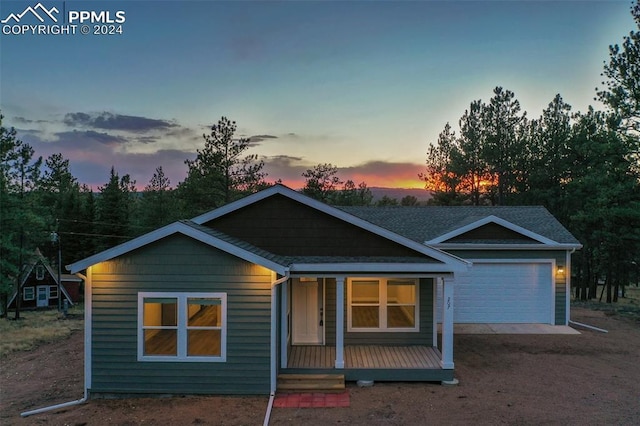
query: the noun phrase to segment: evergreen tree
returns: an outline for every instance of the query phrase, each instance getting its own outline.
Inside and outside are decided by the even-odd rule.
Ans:
[[[525,122],[525,114],[521,114],[521,107],[513,92],[505,90],[501,87],[496,87],[488,105],[483,110],[483,120],[486,133],[482,156],[489,166],[489,172],[496,177],[496,183],[497,199],[492,202],[502,205],[507,203],[509,195],[517,190],[517,184],[524,170],[522,162],[527,158],[525,149],[526,145],[523,139],[522,129]]]
[[[384,195],[381,199],[377,201],[376,206],[381,207],[392,206],[396,206],[398,205],[398,201],[396,198],[392,198],[386,195]]]
[[[450,169],[452,173],[460,177],[460,190],[469,195],[472,205],[481,205],[488,189],[496,184],[495,180],[489,170],[489,166],[483,155],[483,149],[486,143],[486,135],[485,124],[483,120],[483,112],[485,107],[479,99],[472,102],[459,122],[460,130],[460,135],[451,153],[451,162]]]
[[[69,264],[95,254],[98,250],[97,239],[93,236],[98,232],[94,223],[97,217],[95,197],[93,191],[87,185],[83,184],[80,188],[78,195],[79,211],[78,219],[75,225],[75,229],[71,232],[64,235],[69,235],[71,239],[78,242],[77,250],[69,251]]]
[[[595,297],[596,284],[600,278],[605,280],[607,291],[607,302],[615,301],[618,287],[627,284],[635,260],[640,252],[640,187],[638,183],[640,177],[626,151],[627,146],[621,134],[616,131],[617,123],[615,118],[590,108],[587,113],[577,115],[572,131],[570,155],[570,180],[567,185],[569,216],[569,227],[585,247],[576,254],[577,288],[576,296],[585,299]]]
[[[609,61],[604,63],[604,70],[602,76],[607,79],[603,83],[607,88],[600,90],[596,89],[599,100],[609,106],[613,112],[621,118],[621,128],[626,131],[633,131],[637,136],[640,131],[640,4],[636,1],[631,7],[631,13],[637,28],[624,37],[621,45],[616,44],[609,46]]]
[[[569,153],[572,128],[570,111],[572,107],[564,102],[560,94],[557,94],[542,113],[540,118],[529,123],[528,142],[531,153],[531,160],[526,167],[529,172],[526,191],[518,199],[525,204],[543,204],[566,225],[569,213],[566,207],[566,194],[565,187],[570,178]]]
[[[96,224],[95,229],[100,235],[97,239],[97,246],[98,250],[103,250],[121,243],[135,235],[131,222],[132,214],[135,210],[137,201],[135,194],[135,181],[131,180],[128,173],[121,178],[112,166],[109,181],[103,186],[98,188],[100,193],[96,203]]]
[[[403,197],[400,202],[400,205],[405,206],[415,206],[419,205],[419,203],[417,197],[410,195],[406,195],[408,196]]]
[[[452,161],[453,153],[456,149],[457,142],[455,133],[451,128],[450,124],[446,123],[445,128],[439,135],[436,145],[430,145],[428,150],[426,164],[426,172],[419,174],[419,178],[425,181],[425,189],[432,191],[434,197],[429,201],[433,204],[445,205],[461,204],[464,197],[460,192],[460,183],[462,178],[452,170]]]
[[[173,192],[170,187],[170,180],[164,173],[162,166],[156,168],[154,174],[148,184],[145,188],[142,195],[140,209],[142,219],[141,224],[144,228],[154,229],[165,225],[179,218]]]
[[[263,170],[264,162],[258,160],[258,155],[245,155],[246,151],[251,147],[249,139],[234,137],[237,127],[236,122],[230,120],[223,116],[218,122],[212,126],[210,135],[204,134],[205,144],[203,149],[197,151],[196,160],[185,160],[188,167],[188,175],[178,188],[187,215],[195,215],[215,208],[262,189],[268,185],[265,181],[266,174]]]
[[[53,244],[48,244],[41,248],[42,253],[51,259],[53,264],[58,262],[58,243],[62,253],[61,261],[63,265],[70,263],[72,259],[77,259],[87,236],[76,236],[70,237],[77,227],[77,222],[81,217],[80,194],[80,187],[76,179],[70,172],[69,160],[64,158],[62,153],[50,155],[45,161],[43,176],[38,189],[40,200],[45,209],[45,216],[49,230],[57,234],[57,241]]]
[[[32,252],[46,241],[47,235],[42,216],[38,214],[41,207],[34,190],[38,186],[41,176],[40,168],[42,163],[42,158],[34,159],[34,149],[17,138],[17,133],[14,128],[7,128],[2,125],[3,117],[0,113],[0,230],[0,295],[3,307],[3,315],[6,315],[6,303],[9,295],[19,290],[19,283],[23,272],[22,267],[26,263],[27,254]],[[15,319],[20,318],[20,297],[16,297]]]
[[[302,175],[306,180],[302,192],[306,195],[317,200],[327,203],[331,203],[335,198],[335,194],[338,190],[338,186],[344,183],[337,175],[337,167],[329,163],[315,165],[313,169],[307,169]]]
[[[344,184],[343,188],[334,192],[333,196],[328,201],[332,204],[342,206],[366,206],[371,204],[373,197],[371,191],[367,186],[365,182],[362,182],[356,186],[356,184],[351,180],[347,180]]]

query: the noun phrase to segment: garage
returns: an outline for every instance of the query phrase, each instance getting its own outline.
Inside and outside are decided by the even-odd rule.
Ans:
[[[538,263],[523,262],[519,263],[484,263],[475,260],[471,269],[467,272],[457,274],[454,286],[454,322],[459,323],[546,323],[553,324],[553,285],[552,262]]]

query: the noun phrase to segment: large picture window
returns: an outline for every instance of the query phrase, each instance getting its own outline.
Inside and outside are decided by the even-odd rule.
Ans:
[[[142,361],[220,362],[226,360],[226,293],[139,293],[138,300],[138,359]]]
[[[415,279],[357,278],[349,281],[348,290],[348,331],[385,331],[389,332],[398,331],[419,331],[419,325],[417,304],[418,296],[418,283]]]

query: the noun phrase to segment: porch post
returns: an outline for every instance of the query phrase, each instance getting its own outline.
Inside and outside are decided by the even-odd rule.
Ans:
[[[345,278],[340,276],[336,278],[336,352],[335,369],[344,369],[344,308],[345,310],[344,301],[344,284]]]
[[[437,349],[438,343],[438,312],[437,301],[438,287],[440,284],[440,278],[432,278],[432,313],[433,311],[432,318],[432,346]]]
[[[287,354],[288,342],[287,338],[289,334],[288,331],[288,313],[289,309],[288,302],[288,295],[289,279],[281,284],[281,295],[280,330],[280,350],[281,368],[283,369],[287,368],[288,362]]]
[[[565,269],[565,325],[569,325],[570,317],[570,309],[571,287],[571,251],[567,250],[566,252]],[[555,270],[554,275],[555,277]]]
[[[441,365],[443,369],[454,369],[453,354],[453,323],[454,301],[454,288],[453,290],[454,277],[448,276],[443,279],[443,305],[442,310],[443,314],[442,323],[442,354]]]

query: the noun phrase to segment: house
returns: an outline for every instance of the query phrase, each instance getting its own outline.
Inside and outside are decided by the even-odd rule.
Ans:
[[[85,388],[91,394],[268,394],[275,391],[279,374],[310,374],[341,373],[347,380],[448,381],[454,380],[453,321],[482,321],[567,323],[570,252],[581,246],[544,208],[456,209],[414,208],[402,209],[334,208],[279,184],[189,220],[179,221],[68,266],[72,273],[86,270],[85,297]]]
[[[11,295],[8,305],[9,309],[15,309],[18,295],[21,297],[20,304],[21,309],[29,309],[53,307],[58,308],[60,293],[62,297],[61,302],[67,300],[70,307],[78,302],[82,279],[75,275],[69,274],[61,274],[61,281],[62,285],[58,287],[58,272],[51,267],[48,261],[42,254],[38,248],[33,253],[23,267],[22,277],[20,283],[19,292],[15,292]]]

